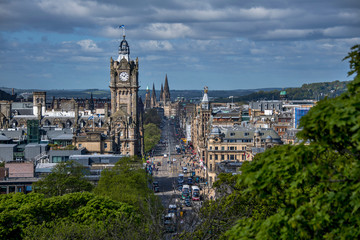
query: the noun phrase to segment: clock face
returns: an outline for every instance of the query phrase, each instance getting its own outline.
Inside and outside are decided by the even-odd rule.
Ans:
[[[120,80],[125,81],[127,81],[129,77],[128,73],[124,72],[121,72],[119,76]]]

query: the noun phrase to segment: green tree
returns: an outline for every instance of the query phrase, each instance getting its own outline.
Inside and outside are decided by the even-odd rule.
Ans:
[[[0,196],[0,239],[105,239],[104,236],[110,239],[112,234],[116,233],[125,237],[131,237],[132,233],[126,230],[134,231],[139,225],[141,218],[135,211],[133,207],[125,203],[117,202],[105,197],[97,196],[87,191],[82,193],[72,193],[61,196],[46,198],[43,194],[33,193],[27,195],[20,193],[4,195]]]
[[[157,112],[157,110],[155,109],[151,109],[145,113],[144,120],[144,124],[147,124],[152,123],[156,125],[158,127],[160,126],[161,122],[161,118]]]
[[[93,189],[93,185],[85,178],[85,174],[87,170],[81,165],[73,161],[59,163],[54,167],[51,173],[44,178],[35,183],[34,184],[34,190],[39,193],[42,193],[49,197],[52,196],[59,196],[68,193],[87,191],[91,191]]]
[[[150,123],[144,126],[144,138],[145,152],[147,152],[154,148],[161,138],[161,131],[158,126],[152,123]]]
[[[151,236],[155,239],[160,237],[162,233],[161,214],[163,210],[161,203],[150,188],[150,184],[151,180],[146,173],[141,160],[135,156],[130,157],[125,157],[118,161],[113,168],[104,170],[101,175],[100,181],[94,190],[95,193],[101,196],[106,196],[117,201],[126,203],[134,207],[136,210],[142,217],[141,225],[147,235]]]

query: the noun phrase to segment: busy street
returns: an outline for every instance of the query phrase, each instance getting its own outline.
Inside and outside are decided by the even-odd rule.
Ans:
[[[166,232],[173,234],[179,233],[185,230],[189,230],[194,228],[198,222],[197,213],[205,197],[206,189],[204,179],[204,172],[191,148],[187,148],[180,137],[181,134],[174,120],[166,120],[161,123],[162,132],[161,139],[158,145],[154,148],[153,155],[149,159],[150,163],[154,166],[153,177],[153,189],[155,193],[159,197],[166,212],[164,214],[164,228]]]

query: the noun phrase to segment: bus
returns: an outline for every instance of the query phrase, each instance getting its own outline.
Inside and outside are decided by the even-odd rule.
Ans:
[[[192,186],[192,200],[195,201],[200,201],[200,190],[198,186]]]
[[[190,189],[189,185],[183,185],[182,192],[182,199],[185,199],[190,197]]]
[[[184,182],[184,174],[179,174],[178,179],[178,184],[183,184]]]

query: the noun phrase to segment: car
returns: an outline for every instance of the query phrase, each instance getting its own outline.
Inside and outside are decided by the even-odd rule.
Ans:
[[[159,187],[159,183],[156,181],[157,182],[153,182],[153,187]]]
[[[192,178],[188,178],[187,181],[188,185],[193,185],[193,179]]]
[[[183,173],[187,173],[187,167],[183,167]]]
[[[186,198],[185,201],[185,206],[187,207],[191,207],[191,202],[189,198]]]
[[[164,158],[168,157],[167,156],[167,154],[164,154]]]
[[[161,162],[157,162],[157,166],[161,166]]]
[[[157,185],[156,187],[155,185],[154,190],[155,193],[160,192],[160,189]]]

